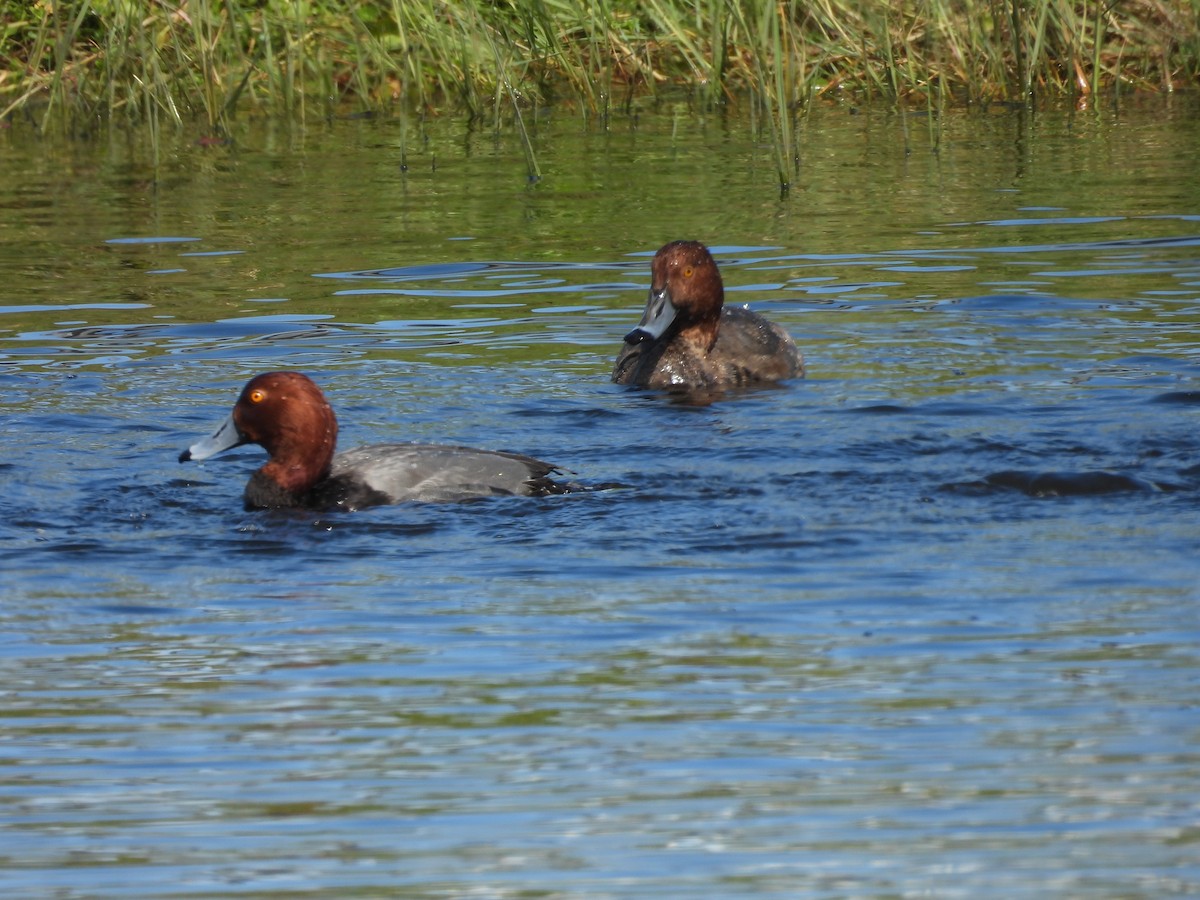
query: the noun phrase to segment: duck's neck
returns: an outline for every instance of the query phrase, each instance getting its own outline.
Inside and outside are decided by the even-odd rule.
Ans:
[[[716,317],[693,321],[685,326],[680,333],[680,337],[691,345],[700,355],[706,355],[711,351],[717,340],[720,326],[720,312]]]
[[[336,445],[338,431],[336,419],[326,403],[321,411],[324,415],[293,419],[281,428],[269,443],[262,442],[270,455],[268,462],[256,472],[252,484],[256,480],[261,483],[264,494],[273,498],[289,495],[297,499],[291,503],[280,503],[272,505],[302,505],[302,500],[315,486],[329,477]]]

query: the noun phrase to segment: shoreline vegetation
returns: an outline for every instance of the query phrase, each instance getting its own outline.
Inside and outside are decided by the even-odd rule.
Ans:
[[[1124,93],[1194,90],[1200,82],[1200,0],[806,0],[463,0],[91,0],[0,0],[0,126],[22,119],[38,127],[87,134],[100,122],[201,128],[209,139],[223,139],[236,115],[280,115],[307,118],[388,112],[459,116],[517,128],[526,147],[531,179],[539,175],[521,111],[553,104],[602,121],[665,89],[685,89],[701,109],[746,97],[771,137],[784,190],[794,161],[793,123],[809,104],[824,99],[879,100],[926,109],[998,102],[1027,105],[1053,100],[1087,106]]]

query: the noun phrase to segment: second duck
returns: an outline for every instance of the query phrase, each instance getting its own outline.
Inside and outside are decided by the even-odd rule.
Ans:
[[[705,245],[694,241],[675,241],[660,248],[652,262],[652,280],[645,312],[637,328],[627,334],[612,374],[613,382],[662,389],[689,390],[717,390],[804,376],[804,359],[786,330],[744,307],[723,307],[723,283],[716,263]]]

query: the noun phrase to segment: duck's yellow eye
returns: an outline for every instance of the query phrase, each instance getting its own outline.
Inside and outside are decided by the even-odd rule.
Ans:
[[[685,266],[682,273],[685,278],[689,278],[693,275],[693,271],[694,271],[692,266]]]
[[[248,398],[251,403],[257,404],[262,402],[266,399],[267,395],[265,391],[261,389],[255,389],[248,394]]]

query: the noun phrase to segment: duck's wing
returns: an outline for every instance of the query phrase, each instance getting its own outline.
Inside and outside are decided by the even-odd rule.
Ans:
[[[723,311],[722,322],[717,341],[709,355],[714,369],[724,384],[732,386],[760,381],[774,381],[804,376],[804,360],[790,335],[780,326],[743,307],[726,307]]]

